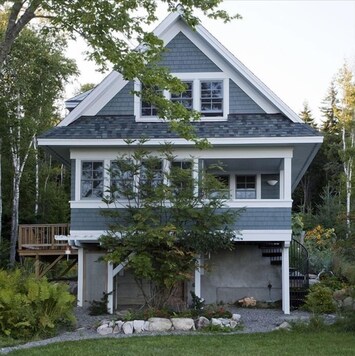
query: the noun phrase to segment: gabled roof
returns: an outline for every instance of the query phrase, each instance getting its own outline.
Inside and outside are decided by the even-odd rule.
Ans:
[[[243,90],[247,91],[250,87],[255,88],[258,93],[257,98],[265,98],[270,104],[269,108],[274,107],[280,112],[294,122],[302,122],[298,115],[294,112],[274,93],[228,50],[211,34],[201,25],[196,25],[196,31],[189,29],[178,11],[170,14],[160,23],[154,31],[155,35],[163,40],[167,44],[176,34],[179,21],[185,24],[186,31],[189,31],[190,36],[198,36],[206,46],[213,48],[218,54],[247,84]],[[58,126],[67,126],[82,116],[95,116],[127,83],[118,72],[113,71],[95,88],[86,96],[82,98],[82,100]],[[68,100],[71,101],[76,98]],[[269,113],[272,113],[269,109]]]

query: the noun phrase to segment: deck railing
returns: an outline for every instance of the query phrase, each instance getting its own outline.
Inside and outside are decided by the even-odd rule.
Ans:
[[[69,235],[69,224],[20,224],[19,227],[19,250],[24,249],[64,249],[67,243],[66,241],[59,241],[55,240],[55,235]]]

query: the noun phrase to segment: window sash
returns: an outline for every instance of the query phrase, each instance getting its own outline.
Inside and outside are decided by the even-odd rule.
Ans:
[[[243,176],[237,175],[236,178],[236,183],[235,198],[238,199],[256,199],[256,176],[252,175],[247,175]]]
[[[200,81],[201,95],[201,116],[223,116],[223,81],[214,81]]]
[[[100,199],[103,197],[104,179],[104,161],[82,161],[81,180],[81,199]]]
[[[120,161],[111,161],[110,168],[110,178],[111,190],[113,193],[114,198],[122,199],[127,198],[133,192],[134,182],[134,174],[129,168],[131,161],[126,161],[122,160]]]
[[[193,82],[184,82],[186,81],[182,82],[187,86],[186,90],[180,93],[176,94],[171,94],[171,101],[173,102],[177,102],[184,106],[186,109],[191,110],[193,109]]]

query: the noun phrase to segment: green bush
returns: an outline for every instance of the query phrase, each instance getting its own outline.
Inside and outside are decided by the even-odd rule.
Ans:
[[[305,308],[315,314],[331,313],[335,312],[336,308],[335,304],[333,300],[333,291],[328,287],[321,284],[323,283],[319,283],[312,286],[307,296],[306,297]]]
[[[9,336],[13,338],[29,338],[38,335],[44,335],[53,334],[59,324],[73,324],[75,320],[73,313],[73,304],[75,299],[67,290],[67,286],[62,284],[48,282],[46,278],[37,279],[32,275],[26,275],[21,270],[8,271],[0,270],[0,335]]]

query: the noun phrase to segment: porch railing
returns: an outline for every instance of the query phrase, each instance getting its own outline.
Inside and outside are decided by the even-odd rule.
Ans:
[[[19,227],[19,250],[26,249],[64,249],[67,243],[66,241],[55,241],[55,235],[69,235],[69,224],[20,224]]]

